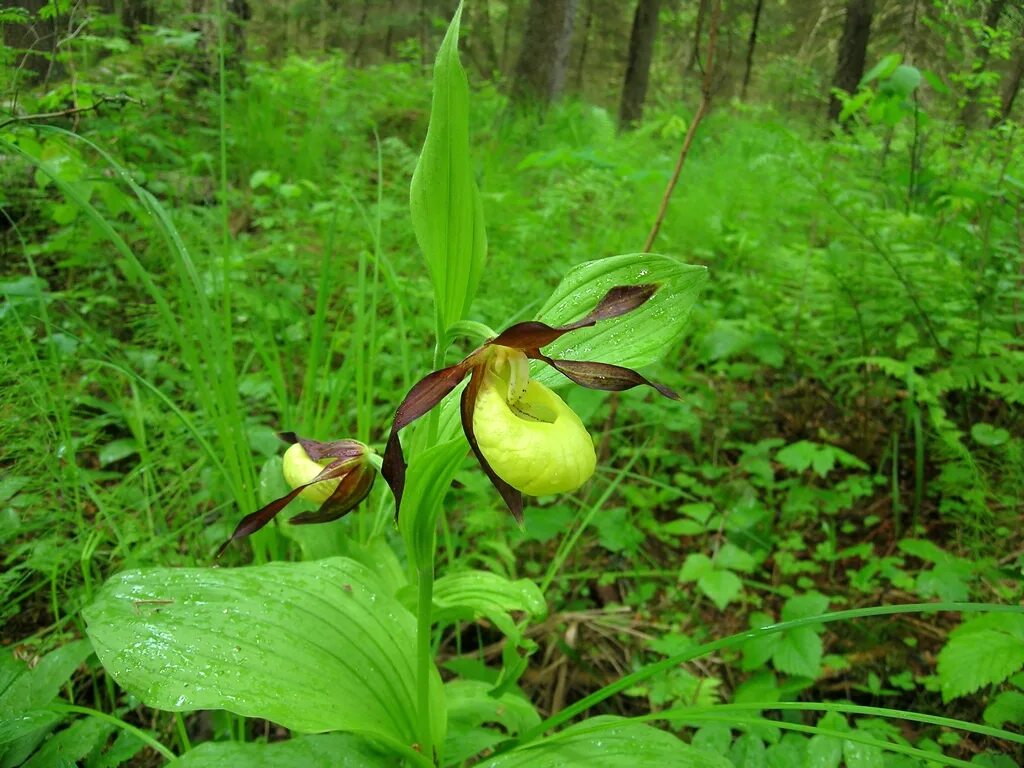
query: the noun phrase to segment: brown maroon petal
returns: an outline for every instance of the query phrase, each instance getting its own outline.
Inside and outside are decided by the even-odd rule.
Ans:
[[[538,321],[525,321],[511,326],[503,331],[489,343],[518,349],[526,349],[544,346],[554,341],[574,328],[555,328]]]
[[[262,508],[246,516],[240,521],[231,535],[219,548],[215,555],[215,559],[219,558],[230,544],[234,541],[251,535],[265,526],[283,509],[296,498],[304,487],[300,487],[293,490],[284,496],[273,501]]]
[[[277,437],[289,444],[300,443],[311,460],[316,461],[327,458],[344,460],[358,457],[366,453],[366,446],[357,441],[348,439],[326,442],[317,441],[300,437],[295,432],[280,432]]]
[[[422,416],[434,407],[459,384],[469,370],[468,358],[455,365],[430,373],[413,386],[397,409],[392,426],[393,431],[400,430]]]
[[[555,328],[539,321],[528,321],[514,324],[493,339],[490,343],[524,350],[543,347],[571,331],[595,325],[599,321],[617,317],[636,309],[650,299],[659,288],[655,283],[635,286],[616,286],[609,290],[594,309],[582,319],[568,325]]]
[[[262,508],[244,517],[238,524],[228,540],[224,542],[215,554],[215,558],[219,558],[230,544],[235,540],[249,536],[265,526],[307,487],[321,481],[337,478],[350,472],[351,468],[345,462],[337,461],[327,466],[311,481],[295,488],[284,496],[272,501]]]
[[[664,397],[679,401],[679,396],[669,388],[651,381],[632,369],[616,365],[598,362],[561,360],[549,358],[536,350],[530,350],[527,356],[543,361],[577,384],[591,389],[607,391],[624,391],[640,385],[647,385],[659,391]]]
[[[657,292],[659,284],[652,283],[632,286],[615,286],[609,290],[594,309],[584,318],[573,325],[577,327],[592,325],[599,321],[615,318],[628,313],[638,308],[648,301]]]
[[[523,525],[523,501],[521,493],[497,475],[491,467],[482,453],[476,439],[473,424],[473,419],[477,397],[484,378],[483,372],[479,374],[475,372],[462,394],[461,403],[461,416],[464,433],[475,455],[484,471],[505,502],[517,523]]]
[[[320,507],[316,512],[306,512],[289,519],[289,523],[298,525],[330,522],[341,518],[357,507],[367,497],[371,490],[377,473],[371,466],[365,465],[352,471],[342,479],[333,493]]]
[[[395,516],[397,521],[404,489],[407,466],[397,432],[425,414],[434,407],[459,384],[469,370],[473,354],[458,364],[430,373],[412,387],[396,411],[383,457],[381,473],[392,491],[395,501]]]

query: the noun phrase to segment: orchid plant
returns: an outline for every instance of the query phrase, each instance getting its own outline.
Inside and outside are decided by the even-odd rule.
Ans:
[[[433,371],[420,378],[396,409],[382,456],[356,439],[323,442],[287,433],[282,475],[292,490],[242,518],[220,550],[268,525],[299,496],[320,505],[283,525],[333,523],[360,507],[380,470],[394,498],[399,538],[383,536],[340,557],[237,568],[148,569],[123,572],[109,580],[85,614],[93,647],[112,678],[146,705],[166,710],[221,709],[278,723],[300,735],[278,744],[205,743],[173,760],[179,768],[232,765],[291,766],[560,766],[564,765],[729,768],[725,756],[698,749],[640,719],[594,717],[551,732],[606,697],[710,650],[737,645],[753,636],[781,632],[803,621],[778,624],[691,650],[634,673],[544,721],[515,685],[534,647],[524,632],[529,622],[543,617],[547,607],[538,585],[478,569],[435,574],[438,521],[455,474],[471,451],[519,524],[525,495],[572,493],[589,480],[596,467],[594,444],[582,421],[555,391],[565,381],[608,392],[646,385],[670,400],[677,395],[633,369],[653,363],[678,341],[706,271],[665,256],[632,253],[588,262],[571,269],[534,318],[496,333],[468,318],[487,255],[483,210],[470,165],[468,84],[457,54],[461,7],[448,29],[435,63],[432,117],[411,188],[412,222],[433,282],[436,332]],[[508,638],[496,684],[454,676],[443,682],[434,658],[434,637],[446,625],[465,620],[486,620]],[[484,342],[454,365],[445,365],[449,342],[468,327]],[[692,709],[679,713],[660,712],[658,718],[698,722],[702,712]],[[404,431],[414,425],[417,435],[402,446]]]

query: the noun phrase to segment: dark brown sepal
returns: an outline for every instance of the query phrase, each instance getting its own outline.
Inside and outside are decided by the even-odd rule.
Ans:
[[[675,400],[681,399],[674,391],[663,385],[651,381],[637,372],[629,368],[601,362],[561,360],[547,357],[537,350],[531,350],[527,356],[540,360],[552,367],[577,384],[591,389],[607,391],[623,391],[642,385],[650,386],[666,397]]]
[[[347,460],[363,456],[368,448],[361,442],[350,439],[345,439],[334,441],[324,442],[303,438],[292,432],[280,432],[277,436],[283,441],[289,444],[299,443],[311,460],[319,462],[320,460],[328,458],[332,459]]]
[[[229,544],[238,539],[244,538],[256,532],[265,526],[306,488],[319,482],[340,477],[350,472],[351,468],[349,463],[342,461],[336,461],[326,467],[311,481],[295,488],[284,496],[272,501],[260,509],[246,516],[240,521],[227,541],[222,544],[215,554],[215,559],[220,557],[226,549]]]
[[[474,355],[471,355],[458,364],[430,373],[415,384],[397,408],[383,457],[381,473],[391,490],[395,500],[395,519],[398,519],[404,487],[407,467],[399,438],[398,432],[428,412],[455,389],[470,369]]]
[[[627,286],[615,286],[606,293],[592,311],[585,317],[572,325],[576,327],[583,327],[592,325],[599,321],[615,318],[631,312],[646,303],[655,294],[659,287],[655,282],[641,285]]]
[[[579,320],[565,326],[554,327],[538,321],[526,321],[512,325],[488,343],[524,350],[543,347],[569,332],[594,325],[600,321],[615,318],[632,311],[648,301],[659,288],[655,283],[635,286],[616,286],[609,290],[591,312]]]
[[[523,501],[522,494],[497,475],[486,460],[477,442],[473,425],[473,419],[477,397],[484,378],[484,373],[474,374],[463,392],[460,405],[462,425],[467,440],[473,452],[490,481],[502,497],[517,523],[521,526],[523,522]]]
[[[339,483],[332,495],[314,512],[304,512],[288,520],[289,524],[299,525],[331,522],[340,519],[356,508],[369,494],[375,481],[376,471],[371,465],[365,464],[350,471]]]

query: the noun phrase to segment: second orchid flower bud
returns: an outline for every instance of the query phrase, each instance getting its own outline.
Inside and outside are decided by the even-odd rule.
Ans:
[[[366,497],[372,488],[377,472],[375,464],[371,458],[373,450],[361,442],[349,439],[327,442],[323,442],[302,438],[292,433],[281,433],[279,437],[292,444],[286,452],[283,461],[283,474],[286,481],[292,488],[290,492],[243,518],[236,527],[231,536],[217,552],[218,557],[231,541],[248,536],[265,526],[283,509],[298,496],[320,505],[316,511],[302,513],[288,520],[292,524],[309,524],[330,522],[339,519],[357,507]]]

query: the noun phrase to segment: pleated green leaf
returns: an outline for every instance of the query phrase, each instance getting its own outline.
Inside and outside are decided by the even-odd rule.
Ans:
[[[482,768],[560,768],[571,765],[586,766],[590,768],[620,768],[627,765],[631,768],[662,768],[667,765],[676,768],[733,768],[732,763],[723,756],[696,749],[669,733],[646,725],[618,718],[605,716],[590,719],[568,728],[551,738],[519,748],[478,764]]]
[[[368,568],[344,557],[301,563],[276,563],[244,568],[149,569],[124,572],[110,579],[84,614],[96,654],[115,680],[150,706],[166,710],[223,709],[247,716],[265,718],[302,733],[344,730],[372,736],[405,753],[416,740],[414,651],[415,619]],[[435,701],[443,708],[443,693],[437,676]]]
[[[486,237],[481,199],[473,175],[469,152],[469,99],[467,78],[459,60],[458,43],[462,9],[460,5],[441,44],[434,67],[434,88],[430,121],[427,134],[411,184],[410,204],[414,230],[428,267],[435,292],[435,308],[439,324],[444,330],[466,316],[478,286],[486,257]]]
[[[531,619],[542,619],[548,611],[541,590],[531,581],[524,579],[512,581],[490,571],[470,570],[443,575],[435,583],[433,600],[438,609],[434,620],[442,621],[464,618],[470,619],[487,618],[508,636],[519,635],[511,616],[512,612],[529,614]]]
[[[395,756],[382,754],[360,737],[349,734],[325,734],[295,738],[284,742],[275,743],[205,742],[170,764],[167,768],[223,768],[227,766],[244,766],[248,768],[392,768],[395,764]]]
[[[493,695],[491,684],[476,680],[455,679],[444,685],[449,716],[448,733],[444,751],[447,765],[458,764],[540,723],[540,717],[527,699],[519,693],[507,692],[498,696]]]
[[[452,440],[435,445],[410,459],[399,519],[399,530],[405,542],[411,565],[414,571],[422,564],[429,563],[433,549],[437,520],[445,496],[450,489],[455,474],[469,450],[466,440],[460,436]]]
[[[659,287],[652,298],[639,308],[616,319],[598,322],[595,326],[571,332],[544,348],[544,353],[553,358],[599,361],[634,368],[642,367],[658,360],[682,338],[687,318],[707,277],[707,268],[687,264],[667,256],[651,254],[626,254],[584,263],[570,270],[535,318],[553,326],[565,325],[586,315],[612,286],[656,283]],[[536,379],[547,386],[556,385],[567,381],[558,372],[544,366],[537,370]]]

